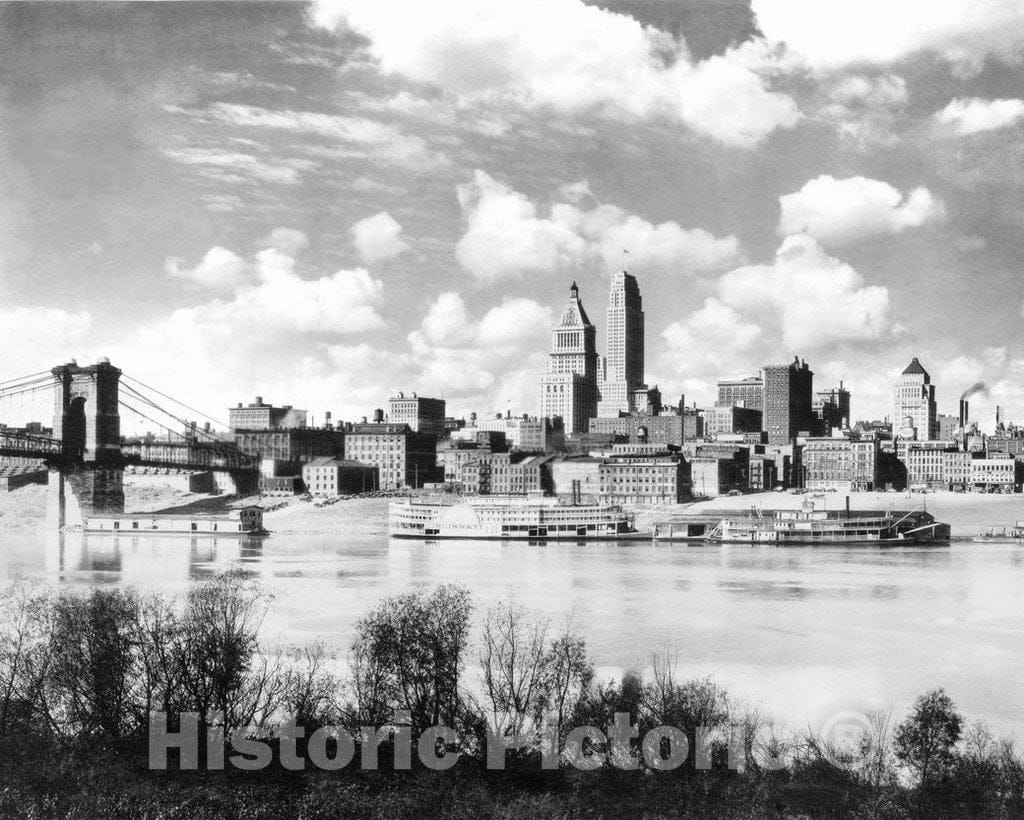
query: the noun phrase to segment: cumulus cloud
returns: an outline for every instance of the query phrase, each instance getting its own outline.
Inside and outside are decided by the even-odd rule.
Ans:
[[[549,106],[567,112],[590,110],[616,117],[666,116],[724,143],[749,149],[778,128],[792,127],[801,115],[790,97],[771,90],[763,72],[747,58],[748,51],[736,49],[693,64],[683,43],[656,29],[643,26],[635,19],[574,0],[527,0],[513,4],[491,0],[478,0],[471,4],[451,0],[428,4],[411,1],[383,4],[366,0],[325,0],[314,5],[317,20],[330,27],[342,20],[371,39],[370,48],[384,70],[440,87],[466,101],[512,97],[526,106]]]
[[[746,355],[761,335],[762,331],[759,325],[752,321],[745,320],[738,311],[715,297],[708,297],[700,308],[685,318],[670,324],[661,334],[667,345],[666,355],[673,363],[699,363],[699,372],[721,375],[721,368],[730,369],[746,359]],[[664,369],[670,369],[672,364],[668,363]]]
[[[813,0],[753,0],[752,5],[759,29],[770,41],[782,43],[799,55],[815,70],[832,71],[847,65],[868,63],[887,64],[917,52],[931,51],[966,69],[976,70],[990,53],[1011,58],[1024,40],[1024,7],[1016,0],[901,0],[895,3],[867,2],[860,0],[833,0],[823,3]]]
[[[402,226],[387,212],[381,212],[356,222],[350,229],[354,245],[364,261],[370,263],[391,258],[400,254],[409,249],[409,243],[404,239]]]
[[[830,89],[829,96],[835,101],[845,106],[888,106],[901,105],[907,101],[906,81],[901,77],[893,74],[884,74],[873,77],[856,74],[844,77]]]
[[[568,226],[548,218],[539,218],[536,206],[524,195],[497,181],[481,170],[476,170],[473,182],[458,186],[457,193],[460,205],[467,219],[467,230],[456,246],[456,257],[460,264],[480,279],[495,280],[529,271],[557,272],[577,263],[585,253],[587,243]]]
[[[718,280],[717,293],[722,303],[747,316],[758,316],[765,325],[770,318],[787,350],[802,351],[840,342],[858,343],[882,338],[890,330],[888,288],[866,284],[863,277],[849,265],[827,254],[813,237],[806,235],[786,236],[770,264],[742,266],[724,275]]]
[[[228,249],[216,245],[206,252],[202,260],[195,266],[191,268],[182,267],[184,261],[177,257],[169,257],[165,263],[165,271],[170,277],[187,281],[213,289],[231,290],[242,284],[249,277],[249,266],[244,259]]]
[[[55,307],[21,306],[0,309],[0,372],[4,381],[46,369],[60,362],[66,362],[90,346],[94,319],[88,311],[74,312]],[[49,423],[52,416],[52,394],[23,394],[4,407],[2,421],[8,424],[19,425],[29,421],[42,421]]]
[[[302,231],[285,227],[277,227],[261,242],[262,247],[275,248],[290,256],[294,256],[309,246],[308,236]]]
[[[412,360],[416,366],[415,382],[425,390],[441,391],[457,399],[473,398],[489,408],[502,405],[510,397],[517,407],[533,407],[536,403],[535,387],[523,392],[522,385],[534,385],[542,363],[552,322],[551,309],[529,299],[512,297],[489,309],[478,322],[472,318],[461,296],[453,291],[442,294],[430,306],[419,328],[408,335]],[[514,395],[507,395],[511,385],[518,385]]]
[[[954,99],[944,108],[935,114],[935,119],[939,124],[951,126],[958,135],[966,135],[1008,127],[1019,123],[1024,116],[1024,99],[1002,99],[988,100],[977,98],[969,99]]]
[[[267,247],[253,255],[249,277],[226,298],[217,298],[173,310],[162,318],[149,320],[108,354],[128,372],[155,374],[151,382],[172,395],[194,396],[196,405],[213,408],[223,407],[255,391],[283,392],[282,400],[297,402],[310,394],[297,378],[296,362],[305,351],[357,334],[364,334],[383,328],[383,284],[361,268],[339,270],[321,277],[300,273],[295,258],[278,247]],[[299,236],[276,232],[278,242],[290,238],[292,248]],[[195,367],[198,361],[210,366]],[[286,387],[295,393],[283,393]]]
[[[805,233],[820,241],[831,244],[842,244],[872,235],[901,233],[905,229],[944,220],[946,208],[924,187],[915,188],[906,197],[889,183],[860,176],[843,179],[823,175],[807,182],[798,192],[780,196],[781,215],[778,230],[781,235]]]
[[[739,241],[733,236],[719,238],[700,228],[686,229],[672,221],[654,224],[617,206],[588,203],[593,197],[585,181],[562,186],[561,195],[570,201],[554,204],[547,218],[540,215],[537,206],[522,194],[477,169],[473,182],[458,187],[459,201],[467,221],[467,229],[456,249],[456,258],[467,270],[483,280],[494,280],[531,271],[558,273],[595,261],[609,268],[622,263],[622,250],[628,250],[630,265],[671,267],[687,272],[722,269],[739,261]]]

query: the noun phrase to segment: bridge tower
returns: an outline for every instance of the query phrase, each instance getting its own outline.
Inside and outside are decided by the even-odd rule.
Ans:
[[[56,382],[53,427],[53,435],[63,442],[63,459],[67,461],[80,461],[84,463],[120,463],[121,448],[120,440],[119,389],[120,370],[104,356],[96,364],[82,367],[75,362],[56,366],[51,370]]]
[[[58,526],[80,523],[82,515],[99,512],[123,512],[124,502],[120,435],[119,390],[120,371],[105,356],[92,365],[80,366],[74,361],[51,368],[55,381],[53,435],[62,441],[62,454],[58,464],[51,464],[51,489]]]

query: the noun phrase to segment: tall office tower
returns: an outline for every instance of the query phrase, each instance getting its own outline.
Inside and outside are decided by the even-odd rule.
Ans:
[[[644,372],[644,316],[641,297],[636,278],[625,271],[614,273],[611,279],[607,317],[607,351],[600,388],[599,417],[616,416],[620,412],[628,412],[634,410],[633,393],[643,384]]]
[[[718,395],[717,404],[734,406],[739,405],[750,409],[763,410],[764,382],[762,376],[753,376],[740,379],[726,379],[717,381]]]
[[[817,391],[813,407],[814,414],[819,424],[819,435],[830,435],[832,428],[842,428],[850,424],[850,393],[840,381],[839,386],[823,391]]]
[[[598,367],[598,355],[596,351],[596,331],[580,302],[578,288],[575,282],[571,285],[569,301],[553,329],[552,346],[548,361],[547,372],[540,377],[540,401],[542,417],[562,417],[566,433],[587,432],[589,419],[597,415],[598,389],[597,375]]]
[[[930,376],[915,356],[895,382],[892,426],[894,438],[898,437],[922,440],[935,440],[938,435],[938,426],[935,387],[930,381]]]
[[[784,445],[792,442],[800,432],[813,432],[815,421],[812,408],[813,384],[813,372],[797,356],[792,364],[766,365],[763,370],[763,431],[767,433],[769,444]]]

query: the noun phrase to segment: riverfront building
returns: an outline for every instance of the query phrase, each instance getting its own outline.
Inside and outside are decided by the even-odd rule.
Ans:
[[[440,479],[436,457],[436,437],[428,433],[414,432],[406,424],[377,423],[353,424],[345,439],[345,453],[348,459],[377,467],[379,475],[379,487],[383,490],[392,490],[421,487],[426,483],[432,483]]]
[[[542,493],[548,486],[547,475],[545,465],[550,457],[505,452],[506,453],[480,454],[477,458],[469,461],[461,467],[461,481],[464,492],[469,494],[492,495],[525,495]]]
[[[388,422],[394,424],[406,424],[414,432],[427,433],[442,438],[446,432],[446,400],[419,396],[414,392],[407,396],[401,392],[396,396],[389,398],[389,407]]]
[[[878,468],[879,443],[876,439],[853,440],[841,437],[806,438],[802,451],[802,463],[804,486],[813,490],[834,490],[842,492],[874,490],[878,485]]]
[[[767,433],[768,443],[774,445],[790,444],[801,432],[808,433],[814,428],[815,422],[812,409],[813,375],[806,362],[796,358],[791,364],[767,365],[763,370],[764,387],[763,422],[763,431]]]
[[[667,503],[678,503],[689,497],[689,465],[678,455],[634,456],[613,457],[600,463],[598,469],[599,483],[598,502],[625,505],[649,505]]]
[[[573,281],[568,302],[552,332],[552,345],[546,373],[540,377],[540,401],[542,417],[562,417],[567,434],[586,432],[589,419],[597,415],[598,393],[598,355],[596,351],[596,331],[580,302],[578,286]]]
[[[623,270],[612,275],[607,312],[607,355],[603,363],[603,376],[600,386],[600,399],[597,416],[614,416],[621,412],[629,412],[634,409],[634,392],[642,387],[644,364],[644,316],[641,297],[636,278]]]
[[[613,417],[602,417],[591,419],[589,423],[589,433],[594,434],[608,434],[623,438],[630,444],[657,444],[664,450],[681,447],[685,439],[684,425],[684,415],[669,412],[657,415],[638,413]]]
[[[229,426],[232,431],[243,430],[274,430],[306,427],[307,411],[294,408],[290,404],[278,407],[263,402],[263,397],[257,395],[254,402],[244,406],[240,401],[235,408],[229,408]]]
[[[733,379],[721,380],[717,381],[718,394],[717,403],[724,405],[735,405],[757,410],[763,410],[764,392],[764,381],[762,376],[753,376],[740,379]]]
[[[705,436],[714,437],[721,434],[760,432],[762,428],[762,411],[736,404],[716,402],[713,408],[705,411]]]
[[[322,457],[306,463],[302,468],[302,479],[306,491],[315,496],[325,496],[329,497],[378,490],[378,471],[375,467],[351,460]]]
[[[934,440],[938,438],[938,426],[935,387],[930,380],[930,376],[915,356],[896,381],[894,389],[893,418],[893,436],[919,440]]]

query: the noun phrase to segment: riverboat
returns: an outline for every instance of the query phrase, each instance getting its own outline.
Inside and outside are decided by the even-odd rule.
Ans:
[[[430,539],[547,540],[611,540],[636,534],[632,517],[618,506],[605,504],[567,504],[554,497],[522,498],[505,499],[480,497],[452,503],[443,501],[395,500],[388,505],[388,535],[397,538]]]
[[[950,526],[937,521],[929,514],[921,510],[897,515],[887,511],[871,511],[847,516],[841,511],[811,510],[776,510],[767,515],[741,519],[723,519],[708,540],[725,543],[790,544],[863,544],[896,543],[930,544],[949,542]]]
[[[724,511],[717,515],[712,511],[704,512],[689,523],[684,516],[655,528],[655,540],[685,540],[718,543],[787,544],[922,544],[945,543],[950,539],[950,525],[937,521],[925,511],[910,512],[829,510],[814,509],[813,504],[805,504],[803,509]]]
[[[1003,527],[997,531],[995,527],[991,527],[975,536],[971,540],[976,543],[1004,542],[1020,542],[1024,541],[1024,521],[1019,521],[1011,527]]]

